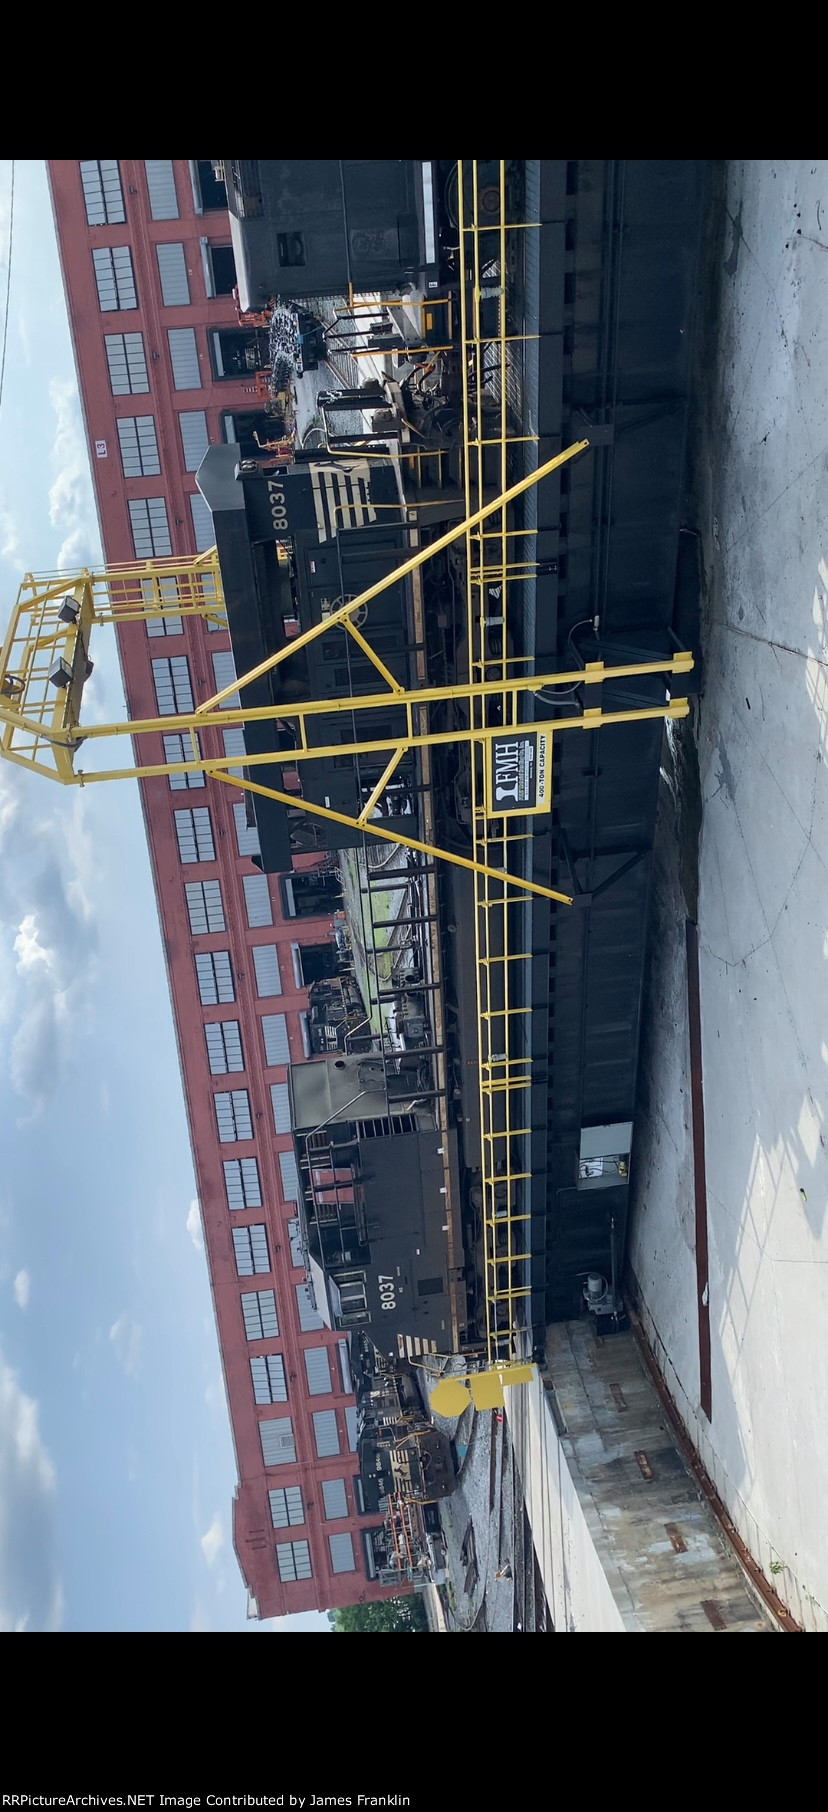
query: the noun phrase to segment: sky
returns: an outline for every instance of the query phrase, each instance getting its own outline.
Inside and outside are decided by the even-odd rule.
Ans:
[[[162,947],[136,785],[125,781],[80,792],[0,763],[0,1390],[0,1631],[330,1633],[327,1619],[313,1614],[260,1623],[247,1619],[247,1596],[232,1548],[231,1505],[237,1477],[208,1281]],[[18,161],[16,165],[5,371],[0,406],[0,635],[5,631],[23,573],[100,562],[100,544],[44,165]],[[84,709],[102,721],[126,714],[114,643],[101,631]],[[4,319],[9,255],[11,163],[0,159],[0,329]]]

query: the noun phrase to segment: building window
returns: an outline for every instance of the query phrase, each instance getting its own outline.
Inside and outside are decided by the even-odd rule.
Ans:
[[[200,1000],[202,1005],[209,1006],[231,1002],[235,1000],[234,981],[229,950],[220,950],[195,955],[195,962]]]
[[[214,1075],[242,1072],[245,1067],[243,1056],[239,1022],[224,1020],[204,1025],[205,1037],[210,1073]]]
[[[236,670],[232,651],[221,651],[212,655],[212,662],[214,670],[215,688],[216,692],[222,691],[236,681]],[[239,708],[241,703],[239,694],[237,690],[222,700],[221,709]]]
[[[154,419],[151,415],[136,418],[118,417],[117,425],[123,472],[126,479],[160,475],[161,469]]]
[[[345,1418],[349,1447],[351,1452],[356,1452],[358,1443],[358,1434],[357,1413],[356,1406],[345,1408]]]
[[[233,805],[238,853],[242,856],[252,856],[260,853],[260,846],[258,832],[255,826],[247,823],[246,806],[243,801]]]
[[[269,1419],[259,1423],[263,1460],[265,1468],[284,1464],[296,1464],[296,1454],[291,1417]]]
[[[131,254],[129,246],[95,248],[92,254],[99,304],[102,312],[134,310],[137,306],[137,300]]]
[[[279,1330],[275,1298],[273,1290],[242,1293],[241,1300],[246,1337],[249,1342],[279,1336]]]
[[[269,893],[267,877],[261,874],[243,876],[243,885],[248,927],[255,928],[272,925],[273,921],[272,905]]]
[[[190,810],[179,810],[174,813],[176,832],[181,862],[188,863],[214,861],[215,854],[209,810],[205,808],[194,808]]]
[[[279,264],[285,268],[294,268],[304,266],[306,262],[304,233],[299,232],[277,234],[277,245]]]
[[[150,207],[151,218],[155,220],[177,219],[179,215],[173,166],[172,160],[145,160],[145,168]]]
[[[344,1573],[356,1570],[351,1533],[343,1532],[328,1537],[332,1571],[336,1574]]]
[[[317,1331],[324,1326],[323,1320],[317,1311],[307,1283],[295,1284],[298,1317],[301,1331],[306,1332]]]
[[[286,1019],[285,1015],[264,1015],[261,1021],[266,1065],[271,1066],[290,1064],[290,1055]]]
[[[340,1339],[337,1343],[337,1350],[342,1390],[344,1394],[352,1394],[354,1389],[347,1342]]]
[[[81,160],[79,164],[88,224],[92,226],[123,223],[126,217],[120,180],[118,160]]]
[[[323,1481],[322,1490],[326,1520],[337,1520],[348,1516],[348,1508],[345,1481],[342,1477]]]
[[[144,604],[158,615],[146,616],[146,629],[148,638],[183,635],[183,620],[180,615],[170,612],[169,606],[178,602],[179,598],[178,582],[174,576],[156,573],[141,580],[141,594]]]
[[[213,160],[190,160],[190,167],[196,213],[215,211],[223,211],[227,209],[227,195],[224,180],[216,174]]]
[[[176,734],[163,736],[164,754],[165,762],[170,763],[188,762],[194,760],[191,737]],[[204,788],[206,783],[204,772],[197,770],[193,770],[185,774],[172,774],[168,776],[170,789],[175,791]]]
[[[178,417],[179,427],[184,457],[185,471],[196,472],[209,446],[209,439],[206,413],[202,411],[181,411]]]
[[[313,1412],[314,1434],[317,1456],[322,1458],[340,1454],[340,1443],[335,1410]]]
[[[158,716],[191,713],[194,709],[192,688],[188,659],[184,656],[155,658],[151,662]]]
[[[263,998],[281,995],[282,990],[277,947],[272,945],[254,946],[252,951],[256,978],[257,996]]]
[[[279,1161],[283,1194],[286,1201],[293,1201],[297,1202],[300,1198],[300,1189],[298,1171],[295,1156],[292,1151],[279,1153]]]
[[[231,245],[214,245],[203,237],[201,243],[202,259],[206,294],[210,297],[231,296],[237,284],[237,277],[234,254]]]
[[[167,333],[174,386],[177,391],[192,390],[201,388],[201,373],[195,332],[191,327],[181,329],[169,329]]]
[[[180,243],[160,243],[155,246],[163,304],[167,306],[186,306],[191,302],[184,245]]]
[[[196,935],[218,932],[224,932],[226,928],[219,881],[205,881],[185,885],[185,892],[191,932]]]
[[[257,1161],[254,1157],[245,1159],[224,1161],[223,1166],[228,1207],[233,1210],[262,1206],[261,1187]]]
[[[342,1275],[336,1279],[341,1305],[341,1312],[338,1318],[340,1325],[345,1326],[364,1324],[369,1318],[367,1304],[366,1278],[364,1272],[352,1272]]]
[[[232,1228],[232,1233],[237,1273],[241,1277],[268,1273],[271,1269],[266,1227],[263,1223]]]
[[[105,335],[104,340],[112,395],[116,397],[123,395],[147,393],[150,389],[145,358],[143,335],[139,332],[121,335]]]
[[[352,1486],[357,1513],[361,1515],[369,1514],[366,1505],[364,1488],[360,1477],[356,1474],[352,1479]]]
[[[146,499],[128,499],[128,505],[135,556],[138,560],[171,555],[172,551],[165,498],[159,497]]]
[[[304,1523],[304,1512],[300,1487],[296,1486],[282,1489],[269,1490],[269,1499],[273,1528],[283,1528],[289,1526],[298,1526]]]
[[[269,355],[267,335],[262,329],[229,328],[225,329],[211,329],[208,337],[216,379],[248,379],[252,373],[269,365]]]
[[[243,729],[238,725],[222,731],[225,756],[244,756],[246,752]],[[239,766],[227,767],[227,773],[239,779],[243,778],[243,767]]]
[[[284,1584],[310,1579],[312,1575],[309,1547],[308,1541],[296,1541],[288,1543],[276,1544],[276,1555],[280,1579]]]
[[[303,1354],[307,1378],[308,1393],[312,1396],[331,1393],[332,1385],[329,1357],[326,1347],[305,1349]]]
[[[283,1358],[279,1355],[271,1354],[250,1359],[250,1367],[256,1405],[287,1402],[288,1395]]]
[[[291,1131],[289,1092],[287,1083],[280,1083],[270,1085],[272,1108],[275,1132],[280,1135]]]
[[[252,1139],[253,1133],[248,1094],[246,1090],[236,1090],[229,1093],[217,1093],[214,1097],[215,1109],[220,1143],[243,1142]]]
[[[199,492],[190,493],[189,499],[193,528],[197,552],[203,552],[215,545],[215,534],[212,513],[205,500]]]
[[[304,1251],[302,1242],[301,1227],[299,1219],[295,1218],[287,1222],[287,1227],[291,1259],[291,1263],[294,1268],[304,1268]]]

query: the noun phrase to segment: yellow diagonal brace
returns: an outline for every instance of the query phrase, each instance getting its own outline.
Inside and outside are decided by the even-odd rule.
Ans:
[[[508,883],[519,889],[562,904],[572,905],[572,897],[441,848],[395,831],[385,830],[373,822],[368,833],[387,842],[409,848],[427,856],[445,861],[503,884]],[[210,766],[209,762],[204,762],[205,771],[225,784],[242,788],[295,809],[298,797],[245,779],[239,780]],[[300,803],[303,812],[359,830],[367,830],[357,819],[329,808],[323,807],[302,798]]]
[[[406,745],[401,745],[395,750],[384,771],[358,816],[357,823],[361,825],[365,825],[377,801],[381,796],[387,783],[406,751]]]
[[[569,447],[534,471],[413,555],[368,589],[281,649],[197,707],[199,714],[212,709],[238,689],[252,682],[274,668],[291,655],[367,604],[395,583],[420,567],[457,541],[495,512],[504,508],[518,497],[588,448],[589,440],[582,440]]]

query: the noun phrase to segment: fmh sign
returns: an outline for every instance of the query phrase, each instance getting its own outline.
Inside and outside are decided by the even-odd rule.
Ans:
[[[485,760],[485,807],[487,816],[525,815],[549,810],[551,801],[551,735],[547,732],[514,728],[499,734],[488,741]]]

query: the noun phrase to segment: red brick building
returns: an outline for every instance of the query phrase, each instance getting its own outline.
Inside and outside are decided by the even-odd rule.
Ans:
[[[258,847],[237,794],[198,775],[142,782],[142,800],[168,970],[194,1160],[240,1482],[234,1506],[234,1545],[261,1617],[387,1595],[372,1579],[371,1519],[363,1516],[355,1453],[356,1419],[345,1337],[322,1324],[306,1288],[295,1206],[298,1184],[289,1130],[285,1065],[307,1056],[306,987],[333,932],[325,880],[307,871],[291,883],[262,875],[251,859]],[[64,281],[105,554],[109,561],[187,554],[213,545],[212,522],[194,476],[208,443],[225,438],[248,442],[259,423],[251,376],[255,336],[239,327],[231,292],[235,279],[224,190],[208,160],[52,160],[48,166]],[[201,620],[169,618],[120,630],[120,652],[131,717],[172,714],[208,697],[234,674],[228,635]],[[144,761],[179,760],[178,737],[141,739]],[[241,730],[223,732],[226,752],[243,753]]]

